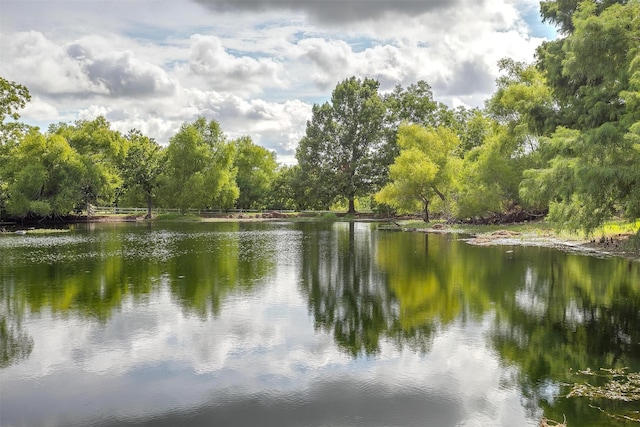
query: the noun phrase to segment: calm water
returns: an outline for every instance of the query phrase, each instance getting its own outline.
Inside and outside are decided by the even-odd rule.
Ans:
[[[625,366],[640,371],[640,264],[618,259],[603,259],[542,248],[470,246],[460,237],[377,231],[375,225],[356,223],[201,223],[193,224],[103,224],[58,235],[0,236],[0,426],[536,426],[542,416],[578,426],[616,425],[614,420],[589,407],[584,399],[564,397],[574,369]],[[613,412],[622,408],[604,405]]]

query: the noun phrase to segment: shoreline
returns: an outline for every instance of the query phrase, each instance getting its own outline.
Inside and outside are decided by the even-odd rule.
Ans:
[[[532,231],[526,232],[508,230],[510,225],[506,225],[496,230],[481,232],[465,229],[463,224],[460,228],[437,224],[435,226],[422,228],[398,227],[396,231],[411,232],[420,232],[432,234],[462,234],[470,237],[459,239],[475,246],[528,246],[553,248],[566,252],[598,257],[619,257],[633,261],[640,262],[640,252],[630,251],[628,239],[632,238],[632,234],[620,234],[616,236],[605,237],[598,239],[584,239],[577,236],[573,237],[562,237],[553,232],[547,231],[541,234]],[[473,226],[474,230],[484,226]],[[391,231],[395,228],[386,228]]]

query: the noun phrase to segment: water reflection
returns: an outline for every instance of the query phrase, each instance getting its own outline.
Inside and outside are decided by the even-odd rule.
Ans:
[[[340,223],[221,224],[109,225],[58,236],[13,236],[0,239],[1,425],[294,425],[535,425],[542,415],[561,420],[564,413],[572,425],[598,425],[611,421],[578,399],[565,400],[563,383],[570,380],[570,369],[606,366],[640,367],[640,270],[638,264],[618,259],[599,259],[540,248],[473,247],[454,236],[383,232],[368,224]]]
[[[393,328],[397,318],[395,314],[396,305],[392,294],[388,292],[383,272],[376,269],[374,264],[375,240],[369,230],[360,226],[357,233],[355,223],[328,224],[320,227],[302,226],[308,229],[302,244],[301,263],[301,289],[307,296],[309,306],[312,311],[316,327],[331,332],[338,344],[354,357],[361,353],[372,355],[379,351],[381,337]]]

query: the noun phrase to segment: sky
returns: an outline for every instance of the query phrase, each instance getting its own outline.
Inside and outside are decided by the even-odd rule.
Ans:
[[[425,80],[432,88],[435,99],[450,106],[481,107],[494,91],[499,59],[507,57],[526,62],[533,62],[536,46],[557,36],[554,28],[541,22],[538,0],[0,0],[0,76],[28,87],[33,99],[21,113],[22,121],[46,130],[49,124],[106,117],[114,129],[124,133],[135,127],[164,146],[182,125],[201,116],[218,121],[230,139],[248,135],[254,142],[276,153],[279,163],[295,164],[295,149],[302,136],[313,105],[328,101],[336,84],[352,76],[378,79],[381,92]]]

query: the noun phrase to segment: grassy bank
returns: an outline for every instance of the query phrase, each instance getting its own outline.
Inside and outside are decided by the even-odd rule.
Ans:
[[[610,221],[590,235],[556,230],[553,225],[545,221],[539,221],[522,223],[495,225],[450,224],[439,222],[427,223],[417,220],[399,220],[384,226],[390,229],[401,229],[405,231],[416,231],[440,233],[460,233],[472,236],[470,243],[483,245],[498,244],[520,244],[570,248],[635,259],[640,259],[640,222]]]

